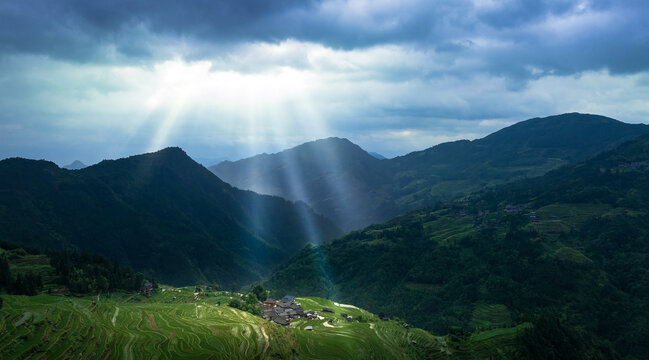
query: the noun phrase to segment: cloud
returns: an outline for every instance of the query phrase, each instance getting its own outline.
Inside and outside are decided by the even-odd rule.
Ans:
[[[0,3],[0,157],[18,155],[53,158],[68,163],[83,154],[88,164],[107,156],[122,156],[170,145],[181,145],[191,154],[208,158],[241,156],[273,151],[325,136],[342,136],[389,157],[417,150],[443,140],[483,136],[513,122],[533,117],[573,111],[598,113],[631,122],[648,121],[649,73],[649,4],[645,1],[563,0],[497,1],[493,0],[393,1],[383,0],[263,1],[130,1],[26,0]]]
[[[642,122],[649,118],[647,74],[613,74],[605,70],[585,72],[578,75],[549,75],[529,80],[525,86],[512,88],[507,77],[485,73],[464,73],[464,69],[473,65],[443,61],[443,55],[431,51],[392,45],[350,50],[328,48],[319,44],[289,41],[273,45],[264,43],[244,45],[218,61],[189,61],[179,58],[152,63],[148,66],[99,64],[82,66],[41,56],[22,55],[4,59],[0,64],[4,70],[0,83],[0,122],[6,130],[0,137],[0,157],[14,156],[27,148],[61,156],[61,162],[74,160],[70,153],[87,154],[83,162],[93,163],[106,156],[106,151],[122,156],[178,144],[199,157],[237,157],[278,150],[329,135],[347,137],[368,149],[392,156],[424,148],[443,140],[483,136],[514,122],[534,117],[574,111],[598,113],[630,122]],[[264,66],[254,68],[254,58],[269,59]]]
[[[148,1],[31,1],[7,2],[0,6],[0,48],[4,54],[21,53],[40,54],[76,62],[123,62],[159,60],[177,56],[192,60],[210,59],[231,51],[242,44],[266,43],[270,46],[290,40],[302,43],[317,43],[329,48],[350,50],[392,45],[413,47],[447,54],[452,61],[462,62],[475,57],[480,62],[475,71],[486,71],[511,77],[528,79],[551,73],[571,74],[582,71],[606,69],[622,73],[645,71],[649,68],[649,25],[646,18],[649,13],[649,4],[643,1],[600,1],[544,0],[518,1],[455,0],[437,1],[412,0],[396,2],[384,0],[268,1],[263,0],[178,2],[170,0]]]

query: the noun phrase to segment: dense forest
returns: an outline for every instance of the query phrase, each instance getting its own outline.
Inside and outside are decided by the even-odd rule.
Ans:
[[[129,268],[110,261],[103,256],[86,252],[75,252],[64,250],[49,250],[42,254],[39,249],[32,247],[23,247],[3,240],[0,244],[0,289],[12,294],[27,295],[35,295],[42,291],[67,291],[79,294],[92,294],[118,290],[127,291],[138,291],[145,281],[144,275],[140,273],[135,273]],[[153,287],[158,286],[152,277]]]
[[[561,320],[561,325],[595,336],[597,344],[631,358],[641,358],[649,352],[649,347],[644,339],[649,321],[649,311],[644,305],[649,299],[649,137],[644,136],[577,165],[563,167],[544,176],[493,188],[447,203],[398,217],[386,223],[354,232],[329,244],[305,249],[293,260],[270,277],[265,285],[278,293],[289,292],[324,296],[365,307],[372,311],[405,318],[434,332],[444,333],[453,325],[470,331],[531,321],[541,313],[549,313]]]

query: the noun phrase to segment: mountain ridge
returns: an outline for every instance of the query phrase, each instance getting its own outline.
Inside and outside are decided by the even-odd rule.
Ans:
[[[570,113],[522,121],[480,139],[449,142],[386,160],[379,160],[346,139],[330,138],[310,142],[273,154],[264,154],[232,162],[222,163],[208,168],[225,181],[237,187],[293,199],[303,200],[317,212],[330,218],[346,231],[381,222],[405,212],[432,205],[438,201],[479,189],[484,186],[506,182],[520,178],[538,176],[565,164],[585,159],[633,137],[649,132],[649,125],[625,123],[599,115]]]
[[[71,163],[62,167],[62,168],[70,170],[78,170],[87,167],[84,163],[78,160],[76,160]]]
[[[310,205],[315,211],[328,217],[345,230],[346,218],[349,213],[354,213],[356,218],[360,218],[364,221],[370,221],[375,208],[388,208],[391,204],[381,201],[386,196],[380,192],[385,179],[389,178],[388,170],[381,165],[383,160],[376,159],[361,148],[347,139],[333,137],[306,143],[275,154],[263,154],[235,162],[224,162],[209,169],[228,183],[237,184],[239,188],[252,190],[261,193],[280,196],[293,201],[301,200]],[[231,171],[240,166],[247,170],[239,172]],[[346,169],[342,171],[331,170],[340,168]],[[275,176],[268,176],[269,172]]]

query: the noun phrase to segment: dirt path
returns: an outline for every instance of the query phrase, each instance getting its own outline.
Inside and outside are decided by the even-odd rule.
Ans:
[[[334,305],[345,308],[348,308],[359,309],[359,308],[353,305],[344,304],[340,304],[336,302],[334,302]]]
[[[268,335],[266,331],[268,325],[264,323],[265,324],[261,324],[261,326],[258,326],[259,330],[261,333],[264,339],[262,347],[262,353],[265,353],[268,349],[270,345],[270,340]]]
[[[151,312],[147,312],[149,323],[150,326],[153,330],[160,331],[155,322],[155,320],[154,316]]]
[[[115,307],[116,309],[111,321],[113,326],[115,327],[116,325],[116,319],[119,313],[119,309],[117,306]]]

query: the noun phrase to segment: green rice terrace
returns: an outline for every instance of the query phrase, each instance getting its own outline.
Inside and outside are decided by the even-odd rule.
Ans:
[[[214,293],[194,292],[195,288],[171,288],[165,286],[151,297],[124,293],[79,297],[40,294],[35,296],[3,295],[4,303],[0,316],[2,323],[0,333],[0,359],[118,359],[169,358],[226,359],[348,359],[485,358],[514,344],[519,327],[493,330],[477,334],[456,345],[450,335],[445,337],[434,336],[423,330],[404,327],[402,321],[385,321],[362,309],[319,298],[297,298],[304,308],[319,311],[326,306],[335,313],[323,313],[325,320],[296,319],[287,327],[278,326],[250,313],[226,306],[228,300],[241,294],[225,292]],[[350,322],[341,317],[341,312],[363,320]]]
[[[486,305],[476,310],[475,319],[489,329],[499,326],[504,328],[471,334],[452,332],[445,336],[435,336],[423,330],[411,327],[402,319],[386,320],[353,305],[347,305],[316,297],[299,297],[295,299],[305,311],[315,311],[318,316],[315,320],[302,317],[292,319],[289,326],[282,326],[245,310],[259,313],[256,297],[253,304],[249,295],[219,290],[214,286],[181,287],[144,285],[141,276],[97,256],[58,252],[40,253],[35,249],[17,247],[12,243],[1,242],[0,250],[0,279],[5,289],[0,298],[0,359],[169,359],[186,358],[209,359],[439,359],[456,358],[477,359],[512,353],[516,347],[517,334],[529,324],[512,327],[507,310],[497,305]],[[40,279],[30,290],[31,297],[22,292],[30,279]],[[113,285],[131,289],[118,291]],[[111,278],[108,283],[101,279],[105,276]]]

